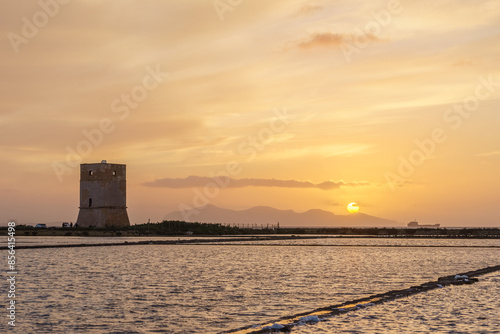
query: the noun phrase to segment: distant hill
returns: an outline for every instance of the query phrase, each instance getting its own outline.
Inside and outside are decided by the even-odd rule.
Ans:
[[[345,215],[336,215],[331,212],[318,209],[315,209],[300,213],[290,210],[281,210],[265,206],[259,206],[240,211],[221,208],[212,205],[208,205],[201,208],[191,209],[183,214],[179,211],[169,213],[164,219],[167,220],[185,220],[191,222],[220,223],[225,224],[258,224],[256,225],[276,224],[279,222],[281,227],[400,227],[404,225],[395,221],[372,216],[361,213]]]

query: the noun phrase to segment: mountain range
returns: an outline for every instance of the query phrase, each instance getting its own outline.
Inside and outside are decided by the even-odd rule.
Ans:
[[[279,221],[280,227],[401,227],[404,225],[396,221],[381,218],[360,213],[345,215],[336,215],[331,212],[318,209],[314,209],[303,212],[296,212],[292,210],[282,210],[266,206],[258,206],[243,210],[234,210],[217,207],[213,205],[208,205],[198,208],[192,208],[183,212],[179,211],[175,211],[166,215],[165,220],[179,220],[191,222],[217,223],[226,224],[265,225],[276,225]]]

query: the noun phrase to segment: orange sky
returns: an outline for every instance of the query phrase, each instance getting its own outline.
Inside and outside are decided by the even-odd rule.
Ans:
[[[79,199],[79,162],[114,162],[127,164],[129,216],[132,224],[160,220],[169,212],[204,201],[233,210],[262,205],[299,211],[318,208],[345,215],[348,202],[357,201],[363,213],[404,222],[417,218],[421,223],[440,223],[445,226],[500,226],[500,215],[497,207],[500,178],[500,3],[496,1],[447,0],[439,1],[359,1],[251,0],[90,1],[42,0],[35,2],[4,0],[0,6],[1,49],[0,154],[0,224],[5,226],[10,218],[22,223],[76,221]],[[209,176],[227,174],[231,181],[211,189]],[[207,200],[200,200],[196,192],[209,193]]]

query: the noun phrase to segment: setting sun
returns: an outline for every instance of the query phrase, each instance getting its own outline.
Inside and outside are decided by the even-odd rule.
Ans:
[[[347,208],[348,212],[352,214],[353,213],[357,213],[359,210],[359,205],[357,203],[353,202],[347,205]]]
[[[2,80],[0,87],[3,94],[0,104],[1,170],[6,177],[0,178],[0,201],[9,210],[0,210],[0,226],[15,218],[20,225],[75,223],[78,215],[80,163],[99,163],[102,159],[127,166],[127,212],[131,225],[162,220],[168,214],[210,204],[230,211],[263,207],[300,212],[319,209],[341,216],[349,203],[361,201],[364,213],[405,225],[413,216],[424,222],[440,221],[442,227],[499,227],[498,195],[500,158],[498,125],[500,121],[500,1],[397,1],[223,0],[201,1],[128,1],[119,8],[111,1],[38,0],[34,1],[5,1],[0,14]],[[49,200],[45,195],[47,189],[56,189]]]

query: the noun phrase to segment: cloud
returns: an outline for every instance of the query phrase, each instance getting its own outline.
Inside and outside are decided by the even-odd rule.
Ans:
[[[488,152],[479,154],[476,156],[480,157],[484,157],[493,156],[500,155],[500,151],[491,151],[493,152]]]
[[[298,48],[307,49],[317,47],[321,47],[338,46],[346,42],[351,42],[359,38],[364,39],[368,38],[372,42],[381,40],[379,38],[371,34],[361,35],[363,36],[352,34],[343,34],[327,32],[321,33],[318,32],[313,34],[301,41],[297,43]]]
[[[424,186],[424,183],[410,180],[405,180],[402,182],[393,182],[388,185],[394,186],[400,188],[411,188]]]
[[[179,189],[184,188],[207,187],[236,188],[251,187],[267,187],[290,188],[312,188],[324,190],[331,190],[346,186],[366,186],[370,183],[365,181],[358,182],[330,181],[326,181],[319,183],[314,183],[309,181],[287,180],[250,178],[236,179],[224,176],[214,177],[189,176],[185,178],[166,178],[144,183],[143,185],[150,187],[159,187]]]
[[[467,60],[464,59],[457,61],[452,64],[454,66],[473,66],[480,65],[481,63],[481,61],[475,60]]]
[[[303,6],[299,8],[299,9],[295,14],[296,17],[301,16],[306,16],[323,10],[323,7],[316,5],[311,4],[307,4]]]

